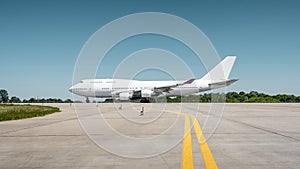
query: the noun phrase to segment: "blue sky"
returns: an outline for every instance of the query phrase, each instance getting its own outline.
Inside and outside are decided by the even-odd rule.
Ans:
[[[214,45],[221,59],[228,55],[237,55],[238,57],[230,77],[241,79],[226,91],[249,91],[254,90],[270,94],[284,93],[300,95],[300,80],[299,76],[300,52],[300,2],[293,0],[261,1],[257,0],[195,1],[153,0],[149,1],[133,0],[127,1],[73,1],[69,0],[55,1],[38,0],[32,1],[0,0],[0,87],[8,90],[10,96],[17,96],[23,99],[33,97],[43,97],[72,98],[67,89],[72,85],[73,72],[77,57],[84,44],[93,33],[109,22],[126,15],[141,12],[160,12],[172,14],[188,20],[204,32]],[[193,67],[193,60],[185,56],[184,49],[179,50],[177,42],[168,41],[168,43],[163,43],[166,38],[153,36],[145,37],[134,37],[127,45],[123,45],[124,51],[152,47],[158,47],[172,51],[176,54],[180,55],[183,60],[187,62],[195,72],[195,77],[200,77],[206,73],[203,67]],[[97,77],[110,77],[114,67],[127,52],[122,52],[121,47],[112,52],[106,59],[107,64],[97,72]],[[145,73],[148,79],[158,77],[154,73]],[[147,39],[145,43],[135,48],[129,48],[143,41]],[[122,57],[117,54],[123,53]]]

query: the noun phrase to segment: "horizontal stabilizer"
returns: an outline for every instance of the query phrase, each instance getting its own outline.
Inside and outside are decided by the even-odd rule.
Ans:
[[[239,80],[240,79],[230,79],[232,80],[228,80],[214,83],[210,83],[209,86],[211,88],[218,88],[228,86],[235,82]]]

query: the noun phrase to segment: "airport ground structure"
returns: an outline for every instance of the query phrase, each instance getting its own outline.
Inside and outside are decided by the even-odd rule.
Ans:
[[[0,122],[0,168],[12,169],[17,168],[113,168],[145,168],[158,168],[162,169],[177,168],[219,168],[228,169],[236,168],[252,169],[256,168],[297,169],[300,165],[300,104],[294,103],[226,103],[221,117],[209,111],[213,109],[211,103],[170,103],[166,104],[158,103],[149,104],[133,103],[109,103],[105,104],[93,103],[46,103],[46,105],[60,108],[61,112],[34,118],[11,121]],[[74,110],[79,110],[88,117],[99,115],[117,131],[128,137],[139,138],[145,138],[164,135],[167,142],[154,142],[152,147],[142,146],[135,150],[137,144],[131,145],[114,138],[111,132],[93,133],[102,139],[106,145],[120,152],[138,153],[149,152],[165,147],[168,143],[178,138],[183,138],[169,150],[147,158],[137,158],[125,157],[109,151],[109,147],[100,147],[83,131]],[[216,119],[220,120],[213,133],[206,132],[205,127],[208,119]],[[169,133],[163,132],[171,123],[174,130]],[[202,136],[206,139],[204,144],[198,143]],[[141,107],[146,111],[140,116]],[[135,122],[136,126],[131,125],[131,121]],[[96,125],[103,126],[104,122]],[[196,125],[195,121],[199,122],[199,126]]]

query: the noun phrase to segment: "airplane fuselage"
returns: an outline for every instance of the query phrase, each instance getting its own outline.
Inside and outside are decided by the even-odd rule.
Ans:
[[[117,79],[86,79],[88,80],[83,80],[79,83],[73,86],[69,90],[74,93],[81,96],[90,97],[104,98],[115,97],[114,91],[124,92],[129,91],[129,93],[133,93],[137,91],[154,91],[156,86],[162,86],[177,85],[179,81],[141,81],[137,80]],[[180,86],[174,87],[171,91],[164,93],[163,97],[164,96],[183,96],[188,95],[202,91],[209,90],[209,82],[203,82],[196,80],[191,84],[187,84]],[[151,97],[156,96],[151,93]]]

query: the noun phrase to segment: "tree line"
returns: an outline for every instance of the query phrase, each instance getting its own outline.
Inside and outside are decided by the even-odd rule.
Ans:
[[[219,102],[238,103],[300,103],[300,96],[290,95],[284,94],[270,95],[262,93],[260,93],[256,91],[252,91],[248,93],[246,93],[242,91],[243,92],[229,92],[225,94],[226,93],[213,93],[187,96],[185,97],[167,98],[167,102]]]
[[[62,100],[63,99],[51,98],[46,98],[48,99],[43,98],[39,99],[40,98],[35,98],[25,99],[21,100],[21,99],[15,96],[9,98],[8,92],[6,90],[2,89],[1,91],[0,89],[0,103],[72,103],[74,102],[70,99]]]
[[[193,95],[181,97],[176,97],[158,98],[157,101],[160,102],[206,102],[204,103],[213,102],[218,102],[241,103],[300,103],[300,96],[290,95],[284,94],[270,95],[253,91],[247,93],[243,92],[231,92],[225,93],[206,93],[198,95]],[[40,98],[21,99],[15,96],[9,98],[7,90],[2,89],[0,92],[0,103],[72,103],[75,101],[68,99],[64,100],[55,98],[46,98],[48,99],[43,98],[39,99]],[[113,102],[113,99],[107,99],[103,102]]]

